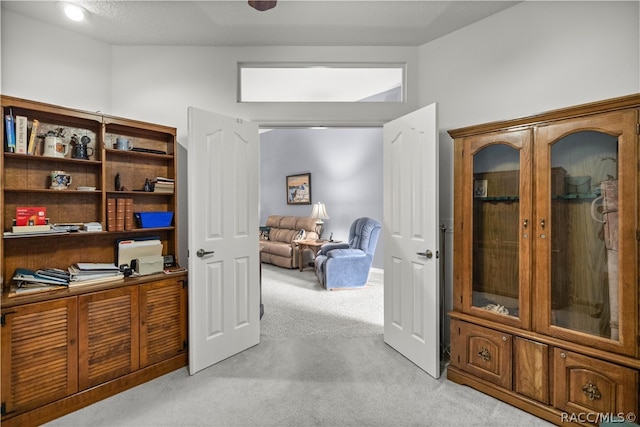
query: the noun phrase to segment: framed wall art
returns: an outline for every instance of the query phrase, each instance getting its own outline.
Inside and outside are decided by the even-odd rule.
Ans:
[[[311,205],[311,173],[303,173],[305,174],[290,175],[286,177],[287,204],[292,205]]]

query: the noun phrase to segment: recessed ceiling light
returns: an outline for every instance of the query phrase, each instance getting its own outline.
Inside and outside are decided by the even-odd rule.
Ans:
[[[67,17],[72,20],[78,22],[85,20],[88,17],[89,13],[86,9],[76,4],[64,2],[59,2],[58,5],[64,12]]]

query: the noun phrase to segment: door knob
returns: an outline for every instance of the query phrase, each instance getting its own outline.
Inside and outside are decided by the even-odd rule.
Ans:
[[[203,249],[199,249],[196,254],[197,256],[201,258],[205,256],[205,255],[209,255],[214,253],[214,251],[206,251]]]
[[[427,250],[424,252],[417,252],[418,257],[419,256],[423,256],[429,258],[427,259],[431,259],[433,256],[433,254],[431,250]]]

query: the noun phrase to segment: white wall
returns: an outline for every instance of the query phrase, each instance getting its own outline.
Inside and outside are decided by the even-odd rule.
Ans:
[[[111,112],[111,46],[80,35],[45,24],[2,9],[1,24],[1,76],[0,87],[2,94],[91,111]]]
[[[421,72],[420,103],[440,102],[440,125],[444,130],[487,122],[520,117],[559,108],[640,92],[640,58],[639,1],[591,1],[535,2],[521,3],[463,29],[420,47],[420,68]]]

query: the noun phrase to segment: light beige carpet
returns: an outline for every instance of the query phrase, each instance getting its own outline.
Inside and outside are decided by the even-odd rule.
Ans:
[[[317,337],[346,338],[382,336],[384,319],[383,304],[383,280],[381,274],[372,274],[366,287],[358,289],[327,291],[319,283],[313,271],[309,269],[301,272],[297,269],[287,269],[263,263],[263,277],[262,281],[263,301],[265,312],[261,324],[261,338],[300,338]]]

